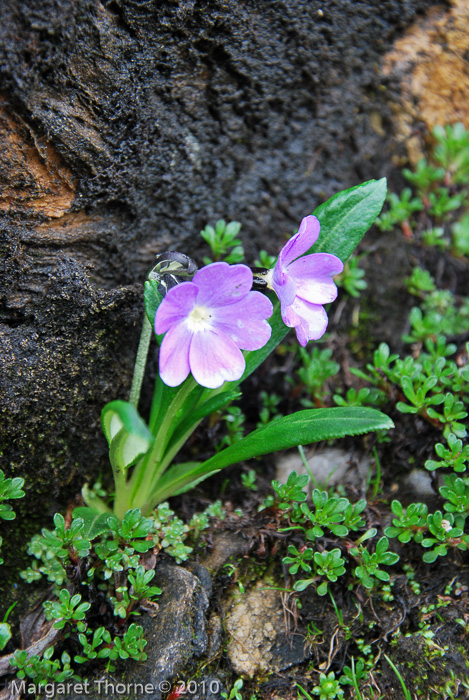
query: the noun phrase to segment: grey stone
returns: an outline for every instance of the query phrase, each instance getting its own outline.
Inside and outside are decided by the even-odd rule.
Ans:
[[[335,447],[327,447],[323,449],[316,449],[311,456],[307,456],[308,466],[319,486],[323,488],[335,486],[340,483],[349,482],[356,484],[367,477],[370,462],[368,457],[359,455],[358,457],[341,448]],[[298,452],[296,451],[283,456],[278,460],[276,468],[276,479],[285,484],[290,473],[295,470],[298,474],[308,474]]]
[[[308,655],[305,649],[303,636],[293,635],[285,625],[284,611],[280,592],[268,588],[266,581],[258,581],[252,589],[241,597],[231,597],[227,604],[225,626],[230,637],[227,647],[227,653],[235,672],[239,675],[251,678],[262,672],[281,671],[304,660]]]
[[[163,591],[159,599],[159,611],[155,617],[143,616],[139,622],[144,628],[147,645],[145,649],[148,657],[144,662],[127,661],[112,674],[105,673],[89,679],[88,692],[81,694],[66,693],[69,700],[98,700],[102,698],[118,698],[122,700],[129,698],[145,698],[145,700],[162,700],[172,688],[179,673],[190,668],[192,660],[198,658],[206,651],[208,640],[205,625],[205,615],[208,605],[208,598],[199,578],[180,566],[165,563],[158,566],[154,582]],[[216,698],[214,694],[209,693],[207,697]]]

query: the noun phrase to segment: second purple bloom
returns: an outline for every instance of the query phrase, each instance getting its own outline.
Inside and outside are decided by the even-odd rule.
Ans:
[[[299,343],[304,347],[309,340],[318,340],[325,332],[329,321],[323,305],[334,301],[337,296],[337,288],[332,278],[343,271],[343,263],[337,256],[325,253],[316,253],[304,255],[317,240],[320,229],[319,220],[313,216],[307,216],[301,222],[298,233],[291,238],[281,250],[276,265],[265,277],[269,287],[275,291],[280,301],[282,319],[287,326],[295,328]]]

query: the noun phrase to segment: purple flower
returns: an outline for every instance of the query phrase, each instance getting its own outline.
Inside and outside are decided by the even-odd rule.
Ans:
[[[301,222],[298,233],[292,237],[282,249],[275,266],[266,276],[267,285],[275,291],[280,301],[282,319],[287,326],[295,328],[298,340],[303,347],[310,340],[319,339],[326,331],[328,320],[326,312],[322,305],[334,301],[337,296],[337,288],[331,277],[343,271],[343,263],[337,256],[325,253],[303,255],[317,240],[320,229],[319,220],[313,216],[307,216]]]
[[[266,319],[272,314],[273,308],[270,300],[259,292],[251,291],[253,278],[251,270],[247,266],[239,264],[231,266],[224,262],[216,262],[203,268],[196,273],[191,282],[184,282],[169,290],[157,310],[155,321],[155,330],[157,334],[165,333],[160,350],[159,369],[162,380],[169,386],[176,386],[182,383],[191,371],[198,384],[210,388],[218,388],[225,382],[239,379],[245,370],[245,361],[241,350],[257,350],[264,346],[270,338],[271,328]]]

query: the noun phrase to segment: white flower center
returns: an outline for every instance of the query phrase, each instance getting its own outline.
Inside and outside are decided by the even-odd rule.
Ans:
[[[212,313],[209,308],[202,306],[195,306],[187,318],[187,326],[190,331],[197,332],[210,329],[212,326]]]

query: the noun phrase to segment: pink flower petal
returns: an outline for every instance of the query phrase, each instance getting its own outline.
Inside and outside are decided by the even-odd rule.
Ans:
[[[306,216],[301,222],[298,233],[291,238],[282,249],[279,255],[278,262],[283,269],[297,258],[307,252],[316,241],[319,235],[320,227],[319,220],[313,216]]]
[[[209,265],[203,268],[196,273],[193,278],[193,283],[197,285],[199,291],[197,299],[197,303],[211,308],[219,306],[225,306],[236,302],[248,294],[252,286],[253,276],[251,270],[245,265],[233,265],[231,266],[224,262],[218,262]]]
[[[225,335],[209,330],[193,335],[189,355],[190,367],[195,380],[201,385],[210,388],[218,388],[226,381],[233,381],[241,378],[245,368],[245,361],[241,352],[231,339]]]
[[[288,272],[296,286],[296,292],[298,296],[314,304],[324,304],[334,301],[337,296],[337,288],[331,277],[339,273],[343,270],[343,264],[341,260],[335,256],[328,254],[312,254],[298,259],[289,265]]]
[[[214,330],[227,336],[240,348],[246,350],[257,350],[264,346],[270,338],[272,330],[270,324],[265,320],[273,314],[273,306],[269,299],[258,291],[252,291],[245,298],[238,302],[220,309],[216,309],[214,313]]]
[[[198,290],[196,285],[191,282],[184,282],[169,290],[163,299],[157,310],[155,317],[155,331],[158,335],[166,332],[170,327],[183,321],[191,312],[195,304]]]
[[[281,304],[281,315],[284,322],[287,326],[292,328],[297,326],[301,324],[301,319],[291,305],[285,306]]]
[[[183,382],[190,372],[189,355],[189,351],[192,335],[183,322],[170,328],[164,337],[160,347],[159,362],[159,371],[161,378],[165,384],[172,387],[177,386]]]
[[[342,261],[337,256],[326,253],[314,253],[300,258],[291,263],[288,267],[288,273],[294,277],[332,277],[342,272],[344,266]]]
[[[279,299],[283,305],[288,306],[292,303],[296,295],[296,286],[294,282],[290,277],[287,270],[283,270],[278,261],[275,267],[272,278],[272,286]]]
[[[334,301],[337,297],[338,291],[336,286],[331,279],[324,278],[322,279],[304,280],[297,284],[297,298],[300,298],[313,304],[326,304]]]
[[[306,345],[309,340],[317,340],[325,333],[328,323],[328,318],[325,309],[320,305],[312,304],[297,297],[294,302],[289,308],[297,314],[301,321],[299,325],[294,325],[298,340],[303,347]]]
[[[252,319],[239,319],[236,326],[229,324],[218,323],[214,325],[214,329],[232,340],[240,349],[247,350],[257,350],[264,346],[270,338],[272,331],[270,324],[266,320]]]
[[[170,386],[176,386],[182,382],[190,371],[199,384],[208,388],[219,388],[224,382],[240,379],[245,369],[245,361],[240,348],[254,350],[263,347],[269,340],[272,330],[266,320],[273,312],[272,302],[258,291],[252,292],[252,271],[244,265],[230,266],[226,263],[214,263],[195,273],[192,283],[183,283],[169,291],[159,308],[155,324],[156,333],[166,332],[160,351],[160,373],[164,382]],[[288,283],[288,274],[284,277]]]
[[[236,326],[239,318],[245,320],[269,318],[273,312],[273,305],[269,298],[260,292],[256,291],[251,291],[243,299],[235,303],[222,308],[218,308],[213,311],[214,323],[225,323]]]

